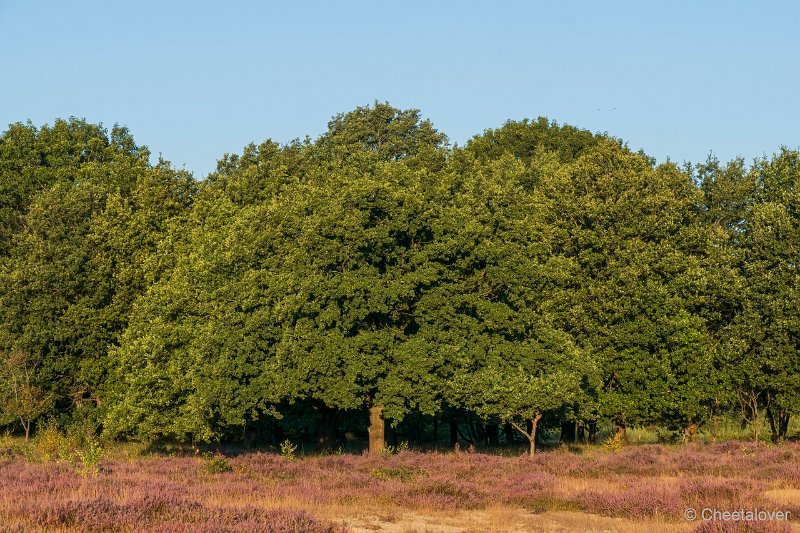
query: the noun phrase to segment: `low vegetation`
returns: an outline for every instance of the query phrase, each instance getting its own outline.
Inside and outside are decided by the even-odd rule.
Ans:
[[[699,444],[684,446],[644,445],[627,447],[615,452],[584,446],[543,451],[534,458],[467,452],[449,453],[402,451],[392,455],[314,455],[291,460],[275,452],[233,452],[204,455],[188,448],[171,456],[146,452],[144,448],[118,447],[99,463],[97,475],[84,476],[67,462],[55,459],[30,462],[6,449],[0,467],[0,521],[11,531],[51,530],[80,531],[259,531],[339,532],[398,528],[411,517],[430,531],[480,531],[481,525],[462,523],[468,517],[493,512],[493,531],[535,530],[540,525],[568,517],[574,525],[613,517],[617,531],[724,531],[789,532],[800,515],[800,444],[757,447],[754,443],[732,441],[720,445]],[[684,520],[686,508],[702,509],[783,511],[794,520],[731,524]],[[504,516],[497,509],[511,509],[517,514]]]

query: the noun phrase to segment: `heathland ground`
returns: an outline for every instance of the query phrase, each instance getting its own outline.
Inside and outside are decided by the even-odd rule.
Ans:
[[[685,445],[567,446],[546,450],[533,457],[466,450],[442,452],[391,449],[380,455],[341,453],[301,456],[289,445],[278,451],[174,449],[152,450],[129,444],[105,450],[91,446],[73,450],[54,433],[29,443],[7,438],[3,442],[4,458],[0,463],[0,520],[4,531],[183,531],[410,532],[555,531],[638,532],[743,531],[796,532],[800,508],[800,444],[762,445],[739,441]],[[685,519],[687,510],[783,512],[790,520],[711,522]]]

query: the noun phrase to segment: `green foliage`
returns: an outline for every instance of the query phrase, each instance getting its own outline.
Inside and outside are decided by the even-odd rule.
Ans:
[[[85,444],[76,450],[76,457],[79,462],[78,467],[78,472],[81,476],[88,477],[86,476],[97,477],[99,473],[99,463],[104,457],[104,451],[98,440],[92,439],[84,443]]]
[[[232,472],[233,468],[229,461],[225,457],[217,455],[208,454],[205,458],[204,468],[207,473],[216,474]]]
[[[47,412],[52,403],[52,395],[39,384],[39,362],[20,350],[16,349],[10,353],[0,354],[0,399],[0,423],[21,423],[27,441],[32,423],[38,417]]]
[[[396,467],[377,467],[371,470],[369,476],[381,480],[397,480],[403,482],[410,482],[420,477],[429,477],[430,475],[428,471],[422,467],[406,466],[400,466]]]
[[[287,439],[282,442],[280,446],[280,452],[283,457],[290,461],[292,461],[296,459],[297,446]]]
[[[407,452],[410,448],[408,442],[404,441],[395,446],[391,445],[387,445],[383,448],[378,451],[378,455],[389,457],[403,452]]]
[[[308,437],[308,424],[280,419],[309,410],[358,418],[369,407],[377,407],[395,429],[410,420],[456,412],[522,426],[568,422],[588,427],[602,420],[679,432],[740,408],[756,431],[767,423],[776,441],[788,437],[790,418],[800,413],[800,323],[797,260],[800,249],[800,154],[786,148],[747,167],[742,159],[680,167],[631,152],[622,141],[541,118],[503,124],[455,148],[416,110],[401,110],[380,102],[335,116],[321,137],[281,145],[269,140],[224,157],[203,183],[159,160],[155,165],[125,128],[106,129],[75,118],[39,128],[13,123],[0,140],[0,424],[39,432],[31,452],[46,460],[69,455],[95,471],[96,437],[197,443],[244,437],[254,429],[282,425],[293,439]],[[60,414],[72,420],[62,455],[57,428],[41,421]],[[284,455],[295,456],[289,440]]]
[[[603,446],[607,451],[614,452],[618,452],[622,450],[625,446],[625,435],[621,432],[616,432],[614,435],[610,436],[607,440],[603,442]]]
[[[42,424],[37,430],[33,443],[34,449],[37,456],[42,462],[59,461],[67,461],[71,460],[71,447],[66,436],[59,429],[53,420],[51,419]]]
[[[27,452],[27,442],[22,442],[19,438],[12,436],[10,432],[7,430],[0,435],[0,458],[11,458],[19,456],[24,456]]]
[[[604,135],[596,134],[567,125],[560,125],[541,116],[536,120],[508,121],[501,128],[488,130],[470,140],[466,149],[480,158],[495,159],[509,153],[520,160],[530,160],[539,152],[553,152],[563,163],[572,161],[607,137]]]

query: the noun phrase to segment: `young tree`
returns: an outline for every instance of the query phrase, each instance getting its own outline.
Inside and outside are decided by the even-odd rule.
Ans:
[[[2,366],[0,366],[0,419],[4,423],[19,422],[24,429],[26,442],[29,438],[31,426],[34,421],[49,409],[52,401],[52,395],[39,386],[37,379],[38,362],[23,351],[16,349],[2,354]]]
[[[473,371],[459,372],[454,379],[454,386],[461,396],[463,405],[483,417],[495,417],[510,424],[528,440],[530,457],[535,454],[538,423],[544,414],[563,410],[583,401],[597,374],[592,362],[572,345],[571,339],[565,334],[540,326],[537,338],[526,342],[500,343],[492,347],[491,352],[484,357]]]

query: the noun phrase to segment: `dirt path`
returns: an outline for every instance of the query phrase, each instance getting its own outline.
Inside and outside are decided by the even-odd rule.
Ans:
[[[577,512],[558,511],[534,514],[522,509],[493,508],[484,510],[424,514],[412,512],[405,512],[394,514],[363,516],[345,520],[355,533],[371,533],[375,532],[392,533],[512,533],[535,532],[562,533],[578,532],[593,533],[642,533],[644,524],[640,521],[613,518]],[[646,523],[646,531],[656,533],[682,533],[692,530],[691,525],[658,522],[654,521]]]

